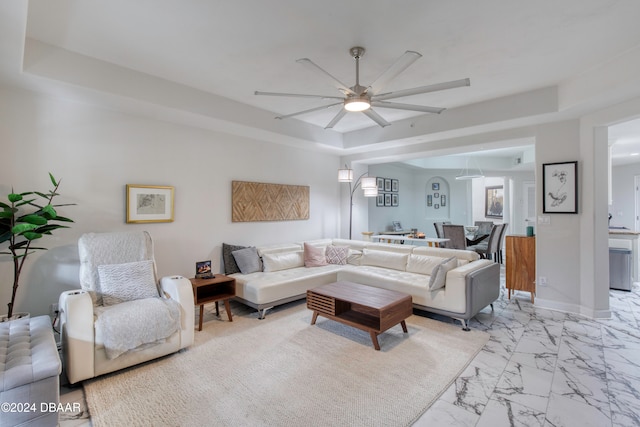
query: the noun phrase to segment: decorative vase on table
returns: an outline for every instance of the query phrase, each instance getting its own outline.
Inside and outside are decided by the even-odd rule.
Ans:
[[[54,230],[61,228],[70,228],[60,223],[72,223],[71,219],[58,215],[55,208],[63,206],[69,206],[74,204],[52,205],[54,198],[60,194],[56,192],[60,184],[50,172],[49,175],[53,188],[46,192],[33,191],[20,193],[16,193],[13,189],[7,196],[8,203],[0,201],[0,246],[8,241],[8,247],[0,249],[0,254],[9,255],[12,262],[14,275],[10,302],[8,304],[8,314],[2,317],[9,320],[15,319],[18,314],[13,312],[15,300],[19,284],[20,275],[27,259],[35,250],[45,250],[47,248],[32,246],[33,242],[40,239],[46,235],[51,235]]]

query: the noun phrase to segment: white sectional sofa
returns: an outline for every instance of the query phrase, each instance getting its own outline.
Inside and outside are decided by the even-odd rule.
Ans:
[[[485,307],[492,304],[499,296],[499,265],[489,260],[480,259],[476,252],[421,246],[401,245],[339,239],[324,239],[305,242],[258,247],[257,254],[264,265],[262,270],[246,274],[238,273],[228,274],[236,279],[236,299],[245,304],[258,310],[260,319],[264,318],[267,310],[275,306],[306,297],[306,291],[315,287],[337,281],[350,281],[377,287],[395,290],[412,295],[414,307],[423,310],[451,317],[460,321],[464,329],[468,331],[468,321]],[[313,267],[304,267],[304,244],[323,249],[329,246],[349,248],[346,264],[331,264]],[[440,272],[440,288],[432,289],[432,273]],[[450,270],[441,266],[446,260]]]

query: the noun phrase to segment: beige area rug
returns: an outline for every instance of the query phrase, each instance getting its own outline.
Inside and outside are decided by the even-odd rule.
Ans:
[[[93,426],[207,426],[403,426],[412,424],[456,378],[488,340],[489,335],[479,331],[465,332],[458,326],[414,315],[407,319],[409,334],[403,334],[400,324],[379,336],[381,351],[374,350],[368,333],[319,317],[315,326],[310,325],[311,313],[302,301],[268,314],[265,320],[257,320],[255,315],[235,315],[233,322],[208,321],[196,336],[196,344],[187,350],[146,364],[83,383]]]

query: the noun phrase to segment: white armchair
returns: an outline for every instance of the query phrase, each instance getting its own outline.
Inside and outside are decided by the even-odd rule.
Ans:
[[[78,242],[80,261],[80,282],[82,289],[62,293],[59,300],[61,338],[64,370],[71,384],[154,359],[177,351],[194,343],[194,304],[192,287],[189,280],[180,276],[163,277],[158,284],[151,236],[146,232],[118,232],[114,233],[91,233],[83,235]]]

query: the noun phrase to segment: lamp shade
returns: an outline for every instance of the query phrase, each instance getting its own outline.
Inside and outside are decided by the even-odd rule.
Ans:
[[[352,182],[353,180],[353,170],[351,169],[339,169],[338,172],[338,181],[341,182]]]
[[[377,187],[373,187],[375,188],[363,188],[364,197],[377,197],[378,195],[378,191]]]
[[[377,188],[377,182],[376,184],[377,178],[375,177],[362,177],[361,180],[361,187],[364,189],[368,189]]]

